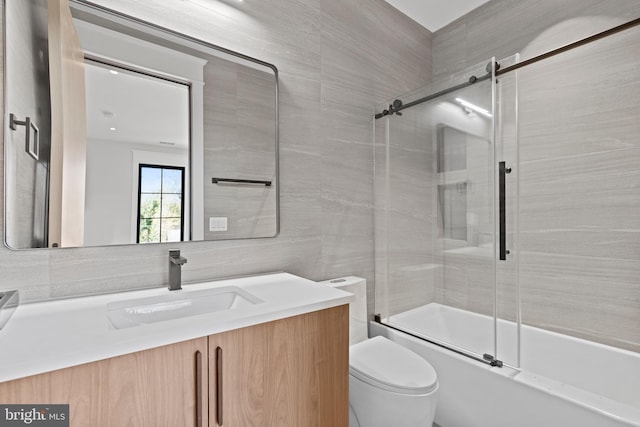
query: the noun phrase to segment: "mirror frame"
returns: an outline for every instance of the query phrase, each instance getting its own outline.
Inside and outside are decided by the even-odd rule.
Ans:
[[[7,223],[6,219],[7,205],[7,186],[6,169],[7,150],[6,143],[9,130],[8,114],[9,110],[7,91],[7,23],[6,4],[8,0],[2,0],[3,26],[3,57],[2,61],[3,79],[3,106],[4,110],[3,119],[4,129],[2,133],[3,160],[3,243],[5,247],[13,251],[49,250],[130,246],[147,245],[170,245],[190,243],[276,238],[280,233],[280,203],[279,114],[279,71],[275,65],[247,55],[237,52],[189,35],[143,20],[86,0],[69,0],[71,8],[84,9],[101,19],[112,22],[116,25],[127,27],[139,27],[152,36],[177,44],[196,45],[221,53],[220,57],[229,56],[269,68],[274,73],[275,87],[274,99],[275,105],[274,153],[275,159],[275,228],[275,233],[271,236],[223,238],[218,239],[184,240],[177,242],[145,243],[121,243],[109,245],[83,246],[74,246],[55,248],[44,247],[40,248],[15,248],[10,246],[7,241]],[[191,144],[189,150],[190,163],[193,154]],[[194,171],[190,170],[191,176]]]

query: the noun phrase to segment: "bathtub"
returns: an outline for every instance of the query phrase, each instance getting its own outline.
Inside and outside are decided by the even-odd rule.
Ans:
[[[430,362],[437,372],[440,385],[435,423],[443,427],[603,427],[640,426],[640,354],[523,325],[521,329],[520,370],[506,365],[517,363],[517,329],[515,323],[499,320],[498,325],[498,358],[505,361],[505,367],[493,367],[375,322],[370,322],[370,336],[382,335],[414,351]],[[432,303],[391,317],[385,322],[418,335],[436,335],[462,347],[475,349],[493,336],[493,318],[435,303]]]

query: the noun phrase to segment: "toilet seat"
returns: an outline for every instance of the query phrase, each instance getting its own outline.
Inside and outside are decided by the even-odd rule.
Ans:
[[[428,362],[413,352],[381,336],[377,336],[354,345],[350,349],[350,374],[356,378],[380,389],[407,395],[416,395],[427,394],[435,390],[438,386],[436,372]]]

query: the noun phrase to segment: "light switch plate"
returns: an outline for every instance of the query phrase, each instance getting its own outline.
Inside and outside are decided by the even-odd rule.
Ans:
[[[227,231],[227,217],[210,217],[209,220],[209,231]]]

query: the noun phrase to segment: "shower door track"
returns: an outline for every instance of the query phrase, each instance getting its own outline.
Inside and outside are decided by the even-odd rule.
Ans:
[[[382,322],[381,316],[377,313],[374,317],[374,322],[391,329],[405,334],[415,338],[429,343],[460,355],[474,360],[493,367],[503,367],[503,362],[495,358],[493,355],[485,354],[481,357],[475,355],[460,349],[453,347],[447,345],[408,331]]]
[[[633,20],[569,44],[507,67],[501,69],[498,63],[496,63],[495,70],[496,77],[560,54],[629,29],[640,25],[640,17]],[[468,81],[443,90],[405,104],[399,103],[399,106],[389,105],[389,108],[380,113],[374,114],[376,120],[386,116],[395,114],[407,108],[426,102],[485,80],[491,78],[491,64],[487,64],[487,73],[483,76],[479,77],[472,75]]]
[[[638,18],[617,26],[585,38],[550,51],[534,57],[501,69],[496,66],[496,77],[518,69],[535,63],[540,61],[588,44],[640,25],[640,18]]]
[[[394,104],[390,105],[388,109],[374,115],[375,119],[379,119],[386,116],[395,114],[407,108],[426,102],[467,87],[479,82],[490,79],[492,75],[491,72],[491,62],[487,66],[487,74],[480,77],[473,75],[469,77],[468,81],[459,84],[410,102],[403,105],[400,101],[400,106],[396,107],[395,102],[399,100],[394,101]]]

